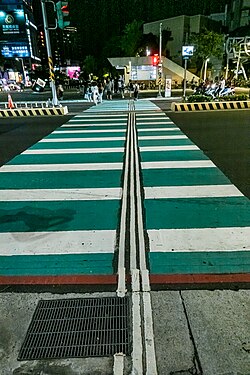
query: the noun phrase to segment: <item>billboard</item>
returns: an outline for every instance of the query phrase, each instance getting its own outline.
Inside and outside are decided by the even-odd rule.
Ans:
[[[24,10],[22,9],[6,10],[0,9],[0,38],[1,42],[13,41],[17,38],[25,38],[26,36],[26,24]]]
[[[23,41],[25,42],[20,42],[4,43],[0,43],[0,49],[2,54],[5,58],[20,57],[18,58],[30,57],[30,52],[28,44],[28,42]]]

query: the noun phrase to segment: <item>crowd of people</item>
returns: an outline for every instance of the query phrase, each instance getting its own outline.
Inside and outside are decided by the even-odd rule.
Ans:
[[[138,100],[139,92],[139,83],[130,81],[128,86],[126,88],[124,81],[121,76],[117,81],[111,78],[105,79],[102,81],[89,81],[84,85],[83,90],[83,94],[84,98],[90,102],[94,102],[96,105],[102,103],[104,97],[107,100],[112,100],[114,93],[120,95],[123,100],[125,97],[125,89],[129,93],[129,97],[133,97],[136,100]]]

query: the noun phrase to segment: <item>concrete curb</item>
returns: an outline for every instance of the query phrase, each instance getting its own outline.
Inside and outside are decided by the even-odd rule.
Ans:
[[[25,108],[5,109],[0,109],[0,117],[10,118],[11,117],[35,116],[42,116],[46,115],[50,116],[57,115],[64,115],[68,114],[68,108],[69,107],[65,106],[64,107],[60,107],[42,108]]]
[[[179,103],[173,102],[171,105],[171,110],[174,111],[198,111],[215,110],[236,109],[245,109],[250,108],[250,101],[228,101],[224,102],[209,102],[183,103]]]

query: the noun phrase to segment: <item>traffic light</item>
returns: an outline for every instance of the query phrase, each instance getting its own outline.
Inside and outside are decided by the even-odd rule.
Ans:
[[[66,1],[58,1],[56,4],[57,15],[58,25],[59,28],[63,29],[68,26],[70,25],[69,16],[68,2]]]
[[[159,64],[159,55],[158,54],[154,54],[152,57],[152,65],[154,66],[158,66]]]

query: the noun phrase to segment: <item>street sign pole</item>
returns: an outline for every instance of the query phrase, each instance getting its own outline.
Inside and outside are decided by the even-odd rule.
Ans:
[[[58,106],[59,104],[56,91],[55,78],[53,62],[51,48],[50,40],[48,23],[46,9],[45,4],[46,0],[41,0],[42,13],[43,17],[45,36],[46,44],[48,57],[48,61],[50,76],[50,84],[52,92],[52,103],[54,106]]]
[[[183,96],[185,100],[186,94],[186,84],[187,68],[187,64],[188,58],[186,57],[184,61],[184,75],[183,90]]]
[[[159,57],[158,74],[158,97],[162,97],[161,91],[162,77],[162,23],[160,23],[159,38]]]

